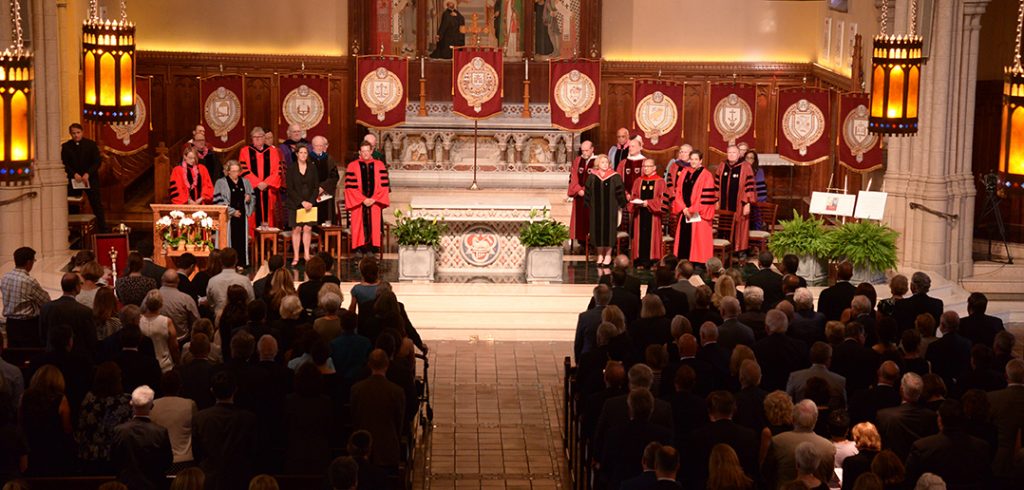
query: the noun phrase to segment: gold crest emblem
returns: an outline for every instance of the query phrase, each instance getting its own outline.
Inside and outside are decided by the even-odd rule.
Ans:
[[[360,86],[360,94],[362,101],[370,107],[372,114],[376,115],[378,121],[384,121],[386,113],[399,106],[404,98],[404,90],[400,78],[393,72],[383,67],[379,67],[362,78]]]
[[[715,127],[729,145],[736,145],[736,140],[748,132],[752,124],[753,118],[753,112],[745,100],[734,93],[730,93],[727,97],[723,98],[716,106],[713,115],[713,119]]]
[[[801,99],[792,105],[785,111],[782,119],[783,133],[794,149],[802,156],[807,155],[807,148],[813,145],[822,137],[825,126],[825,121],[823,113],[817,106],[805,99]]]
[[[125,124],[111,124],[110,127],[114,131],[116,138],[120,139],[125,146],[129,145],[131,141],[131,136],[135,134],[141,129],[145,122],[147,113],[147,107],[142,99],[136,91],[135,96],[135,118],[132,122]]]
[[[220,138],[223,142],[227,142],[229,133],[237,126],[241,118],[241,104],[237,95],[232,91],[221,85],[209,95],[204,104],[204,117],[208,126],[213,130],[215,136]]]
[[[581,115],[589,110],[596,100],[596,87],[592,79],[579,71],[575,69],[561,76],[554,86],[555,103],[574,124],[578,123]]]
[[[497,93],[499,84],[498,75],[495,69],[480,57],[474,57],[470,62],[461,68],[457,76],[457,86],[460,94],[477,113],[481,112],[481,105],[493,98]]]
[[[857,162],[862,162],[864,153],[872,149],[876,144],[878,140],[878,136],[869,132],[868,128],[869,116],[869,112],[864,104],[860,104],[848,114],[843,123],[843,137],[849,147]]]
[[[325,111],[325,105],[321,95],[304,84],[288,92],[282,103],[282,114],[289,125],[296,124],[303,130],[308,130],[317,126],[322,119]]]
[[[675,103],[660,91],[656,91],[643,98],[637,106],[635,112],[635,118],[645,137],[656,145],[660,137],[674,128],[678,120],[679,115]]]

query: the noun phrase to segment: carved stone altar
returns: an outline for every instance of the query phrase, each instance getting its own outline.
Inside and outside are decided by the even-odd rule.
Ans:
[[[448,232],[442,237],[437,258],[437,272],[465,275],[492,274],[521,274],[525,271],[526,249],[518,242],[519,230],[530,218],[531,210],[539,211],[551,205],[546,199],[503,196],[489,196],[480,194],[471,196],[430,196],[413,198],[410,205],[412,217],[443,218],[448,226]]]
[[[523,117],[523,104],[505,104],[500,116],[479,121],[477,135],[477,160],[482,182],[492,187],[520,187],[526,179],[531,182],[530,187],[562,187],[567,182],[573,151],[579,147],[579,134],[551,127],[549,106],[545,105],[531,106],[531,117]],[[407,123],[398,127],[371,131],[376,135],[388,162],[392,184],[398,186],[435,186],[445,183],[459,185],[472,174],[474,149],[474,121],[454,114],[450,103],[428,102],[428,116],[419,116],[419,103],[410,103],[407,108]]]

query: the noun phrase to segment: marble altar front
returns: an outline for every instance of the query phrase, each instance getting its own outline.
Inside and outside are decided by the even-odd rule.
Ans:
[[[521,274],[525,271],[526,248],[521,245],[518,238],[521,227],[531,219],[531,212],[541,212],[545,208],[550,208],[550,202],[544,198],[491,195],[482,194],[414,197],[410,203],[412,217],[437,218],[443,219],[448,224],[448,231],[442,238],[438,252],[436,272],[464,275]]]

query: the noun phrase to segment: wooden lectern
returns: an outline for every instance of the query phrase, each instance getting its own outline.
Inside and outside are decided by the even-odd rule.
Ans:
[[[153,241],[155,253],[154,262],[161,266],[166,266],[167,257],[174,257],[182,255],[186,251],[165,248],[163,237],[155,225],[162,217],[167,215],[172,211],[180,211],[188,215],[201,210],[218,223],[215,241],[215,246],[219,249],[227,246],[227,232],[229,217],[226,205],[198,205],[150,204],[153,214],[154,229],[153,234]],[[206,257],[210,254],[208,250],[190,252],[197,257]],[[222,241],[222,236],[226,238]]]

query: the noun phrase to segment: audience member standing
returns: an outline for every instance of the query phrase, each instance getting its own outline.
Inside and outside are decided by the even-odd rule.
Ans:
[[[246,290],[249,302],[255,298],[252,285],[247,276],[238,273],[235,269],[237,262],[237,255],[234,249],[230,248],[220,250],[220,260],[224,269],[210,279],[206,289],[207,302],[214,310],[215,318],[219,319],[222,312],[227,303],[227,296],[228,288],[233,285],[239,285]],[[226,342],[226,338],[221,341]]]
[[[140,321],[140,329],[142,333],[153,341],[156,357],[163,373],[173,369],[174,365],[179,362],[180,356],[175,326],[168,317],[159,314],[164,302],[158,290],[153,290],[145,295],[143,312]]]
[[[49,294],[42,288],[37,280],[29,275],[35,263],[35,251],[27,246],[16,249],[13,255],[15,268],[4,274],[0,282],[0,294],[3,300],[7,332],[7,339],[9,347],[41,347],[45,338],[41,335],[39,321],[40,312],[43,305],[50,301]]]
[[[175,370],[163,374],[160,385],[163,396],[155,400],[150,416],[153,422],[163,427],[167,430],[172,449],[174,465],[183,465],[193,462],[192,438],[193,426],[198,410],[196,403],[190,399],[180,396],[182,381],[180,376]]]
[[[173,453],[167,429],[153,422],[149,417],[154,405],[154,391],[146,385],[133,390],[131,397],[131,405],[134,415],[133,419],[116,427],[112,455],[112,459],[120,470],[118,480],[134,489],[161,489],[167,486],[166,474],[173,461]]]
[[[163,305],[160,311],[161,315],[168,317],[174,326],[179,340],[187,338],[191,332],[193,323],[200,318],[196,301],[178,289],[180,276],[176,270],[166,270],[162,276],[162,286],[159,291],[163,300]]]
[[[392,472],[396,471],[400,460],[400,438],[404,425],[405,395],[401,387],[389,381],[386,377],[389,365],[388,355],[382,350],[376,349],[370,353],[368,364],[371,376],[351,387],[351,408],[353,427],[357,430],[367,430],[372,434],[375,446],[372,461]]]
[[[80,292],[81,280],[77,274],[68,272],[64,274],[61,280],[62,296],[44,305],[40,314],[40,329],[45,339],[50,328],[59,325],[66,325],[72,328],[74,341],[72,351],[90,361],[95,358],[97,343],[96,329],[92,319],[92,310],[78,302],[74,297]]]
[[[877,412],[878,429],[886,448],[891,450],[904,461],[910,451],[911,447],[916,440],[935,434],[938,430],[936,423],[936,412],[919,404],[924,387],[921,377],[913,373],[907,373],[901,378],[900,391],[902,403],[898,406],[881,410]]]
[[[216,405],[200,411],[195,419],[193,438],[193,450],[196,460],[201,461],[200,467],[206,475],[206,490],[236,490],[245,488],[253,474],[258,448],[256,437],[258,430],[257,417],[252,413],[234,405],[236,386],[233,376],[228,372],[222,371],[215,374],[211,382],[211,389],[216,400]]]
[[[840,320],[842,315],[843,310],[849,307],[856,292],[856,287],[850,281],[853,275],[853,267],[851,263],[847,262],[841,262],[838,267],[836,284],[827,288],[820,293],[818,299],[818,311],[825,315],[826,321]]]
[[[920,314],[928,313],[938,324],[943,311],[943,304],[942,300],[928,296],[931,285],[931,278],[925,272],[915,272],[912,276],[910,282],[911,297],[903,299],[895,303],[893,315],[902,331],[913,327],[916,317]]]

